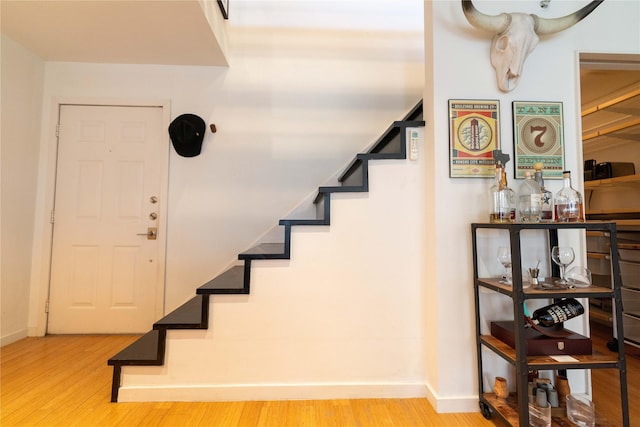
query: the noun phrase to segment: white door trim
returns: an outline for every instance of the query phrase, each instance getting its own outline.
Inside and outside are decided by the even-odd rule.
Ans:
[[[162,107],[163,127],[168,130],[171,115],[170,100],[143,100],[64,97],[52,99],[49,116],[43,119],[43,132],[40,155],[40,162],[33,240],[28,323],[28,336],[45,336],[47,329],[47,304],[49,293],[52,241],[51,211],[54,205],[57,152],[58,145],[56,129],[62,105]],[[166,281],[166,266],[168,202],[159,205],[159,217],[165,219],[158,224],[158,243],[162,249],[159,261],[163,267],[160,271],[160,278],[162,285],[158,290],[156,297],[156,315],[158,319],[164,314],[164,301]],[[162,132],[164,145],[168,148],[162,153],[163,173],[160,185],[160,200],[168,201],[170,139],[168,132]]]

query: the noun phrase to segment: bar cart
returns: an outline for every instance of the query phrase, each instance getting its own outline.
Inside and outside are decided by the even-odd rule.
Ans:
[[[617,354],[595,354],[573,355],[566,360],[547,356],[528,356],[525,340],[525,317],[524,301],[531,299],[559,301],[564,298],[610,298],[615,309],[616,320],[613,324],[618,336],[624,336],[622,328],[621,283],[617,249],[616,224],[612,222],[550,223],[471,223],[473,257],[479,396],[479,404],[483,415],[488,419],[496,414],[511,426],[529,426],[528,377],[530,371],[556,371],[594,369],[617,369],[619,373],[621,405],[623,426],[629,427],[626,369],[624,344],[621,340]],[[558,230],[571,230],[606,231],[610,239],[612,282],[610,287],[594,286],[556,290],[550,290],[538,287],[523,287],[523,279],[521,230],[536,230],[540,233],[546,233],[550,251],[552,247],[558,245]],[[478,273],[479,229],[505,230],[509,236],[512,264],[512,285],[502,284],[499,278],[479,278]],[[481,326],[481,311],[480,292],[481,288],[501,294],[510,298],[513,305],[513,318],[522,320],[513,322],[513,330],[515,346],[510,346],[492,335],[483,333]],[[499,398],[495,393],[484,390],[483,371],[483,347],[503,359],[515,368],[516,391],[507,398]],[[568,418],[553,416],[551,426],[561,426],[574,425]],[[596,414],[596,426],[610,426],[606,420]],[[558,266],[553,266],[551,270],[553,276],[558,276]]]

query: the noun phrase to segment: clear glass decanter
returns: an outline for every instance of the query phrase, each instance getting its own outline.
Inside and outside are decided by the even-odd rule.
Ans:
[[[518,208],[519,220],[523,222],[538,222],[541,220],[542,198],[542,194],[539,184],[533,179],[534,171],[525,171],[525,179],[520,185],[518,193]]]
[[[534,165],[535,175],[535,179],[540,187],[542,195],[541,214],[541,222],[548,222],[553,220],[553,196],[551,192],[545,188],[543,176],[542,174],[543,164],[542,162],[538,162]]]
[[[490,199],[491,203],[490,208],[490,223],[497,223],[514,222],[516,218],[515,199],[516,201],[515,193],[512,189],[508,187],[506,173],[502,164],[498,162],[496,164],[495,175],[495,182],[490,191]]]
[[[563,188],[554,196],[555,212],[555,217],[558,222],[579,222],[584,220],[583,201],[582,194],[571,187],[571,175],[570,171],[563,171]]]

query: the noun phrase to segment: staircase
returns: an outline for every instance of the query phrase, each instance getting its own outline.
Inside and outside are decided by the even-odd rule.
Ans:
[[[374,142],[366,152],[358,154],[338,179],[340,185],[320,187],[314,202],[316,209],[316,218],[308,219],[281,219],[278,224],[284,227],[284,243],[263,243],[238,255],[243,264],[233,267],[196,289],[196,296],[154,324],[152,330],[108,360],[108,365],[114,367],[112,383],[111,402],[117,402],[121,380],[122,366],[158,366],[164,364],[167,330],[172,329],[207,329],[209,324],[209,303],[210,295],[228,294],[250,294],[251,263],[253,260],[290,259],[291,230],[293,226],[330,225],[330,205],[332,193],[349,192],[367,192],[369,184],[368,170],[369,160],[392,159],[406,159],[407,153],[406,128],[424,126],[422,100],[409,111],[402,120],[393,122],[378,140]]]

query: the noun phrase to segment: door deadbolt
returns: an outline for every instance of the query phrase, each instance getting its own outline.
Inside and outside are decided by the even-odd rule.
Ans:
[[[157,214],[154,212],[153,212],[149,214],[149,218],[152,220],[156,220],[157,218]]]
[[[147,236],[147,240],[156,240],[157,238],[157,228],[155,227],[149,227],[147,232],[145,233],[137,233],[137,235],[146,236]]]

